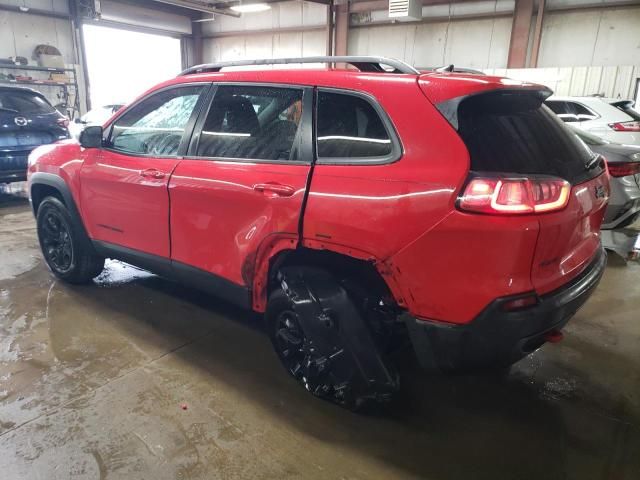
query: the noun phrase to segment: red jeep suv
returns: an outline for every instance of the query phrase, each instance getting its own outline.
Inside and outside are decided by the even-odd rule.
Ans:
[[[393,338],[409,337],[422,366],[442,371],[510,365],[547,342],[561,337],[560,329],[590,296],[602,276],[607,261],[598,235],[608,196],[608,176],[603,158],[590,152],[542,102],[552,93],[542,86],[496,77],[447,71],[420,72],[400,61],[374,57],[312,57],[196,66],[149,91],[114,115],[103,127],[87,127],[80,138],[38,148],[29,158],[29,189],[44,258],[56,276],[71,283],[88,282],[102,271],[105,257],[118,259],[194,286],[265,315],[272,342],[285,368],[313,394],[348,406],[388,399],[398,387],[398,376],[388,358]],[[297,69],[254,69],[259,64],[311,63],[348,64],[355,68]],[[226,68],[252,64],[253,70]]]

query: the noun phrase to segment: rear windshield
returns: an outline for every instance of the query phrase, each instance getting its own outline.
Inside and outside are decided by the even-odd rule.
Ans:
[[[469,97],[461,102],[458,111],[458,130],[470,153],[471,159],[471,169],[475,171],[554,175],[576,184],[599,174],[603,171],[601,162],[593,162],[595,155],[548,107],[542,105],[542,97],[536,93],[492,92]],[[587,171],[587,165],[596,167]]]
[[[9,111],[22,114],[46,114],[54,112],[54,108],[44,99],[38,95],[32,93],[19,91],[0,91],[0,108],[4,111]]]

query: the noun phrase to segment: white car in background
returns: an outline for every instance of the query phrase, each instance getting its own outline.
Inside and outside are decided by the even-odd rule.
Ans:
[[[81,117],[75,119],[69,124],[68,128],[70,133],[73,138],[79,139],[80,134],[87,125],[98,125],[102,126],[108,119],[124,105],[124,103],[116,103],[102,106],[91,110]]]
[[[546,105],[564,121],[576,127],[589,132],[611,142],[630,145],[640,145],[640,113],[634,109],[634,102],[630,100],[613,99],[593,96],[585,97],[569,97],[553,96],[545,101]]]

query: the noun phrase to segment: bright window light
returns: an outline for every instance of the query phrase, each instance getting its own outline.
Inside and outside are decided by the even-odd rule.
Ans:
[[[249,13],[260,12],[268,10],[272,7],[265,3],[249,3],[247,4],[241,4],[229,7],[232,10],[241,13]]]

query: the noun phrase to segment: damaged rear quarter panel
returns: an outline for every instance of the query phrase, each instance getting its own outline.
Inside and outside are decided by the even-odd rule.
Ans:
[[[405,283],[413,281],[409,276],[401,275],[388,265],[388,260],[434,227],[454,209],[457,192],[465,180],[469,166],[468,151],[459,136],[415,84],[395,89],[396,97],[375,90],[373,85],[369,92],[386,112],[394,126],[403,147],[402,157],[395,162],[379,165],[332,165],[319,163],[315,166],[304,218],[303,244],[311,248],[330,250],[349,255],[348,250],[367,252],[363,256],[373,261],[400,305],[406,303],[408,310],[413,310],[413,302],[406,294]],[[418,266],[428,270],[428,264]]]

